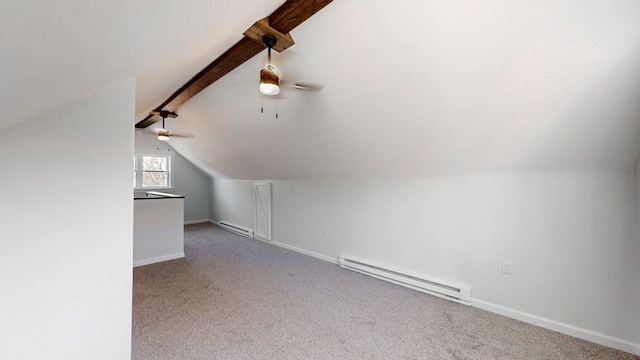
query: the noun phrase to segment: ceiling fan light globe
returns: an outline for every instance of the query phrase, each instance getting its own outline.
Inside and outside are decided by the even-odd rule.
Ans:
[[[271,96],[279,94],[280,90],[279,85],[279,77],[277,73],[267,68],[260,71],[260,91],[262,94]]]
[[[278,95],[280,91],[278,84],[262,83],[260,85],[260,92],[265,95],[271,96]]]
[[[163,129],[161,129],[158,133],[157,139],[163,141],[168,141],[169,139],[169,133],[167,130]]]

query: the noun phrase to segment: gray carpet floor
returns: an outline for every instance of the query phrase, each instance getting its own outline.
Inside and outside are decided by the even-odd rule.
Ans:
[[[133,359],[475,359],[640,359],[632,355],[471,307],[458,304],[340,268],[336,265],[255,240],[235,235],[208,224],[185,227],[185,246],[186,258],[135,268],[133,298]]]

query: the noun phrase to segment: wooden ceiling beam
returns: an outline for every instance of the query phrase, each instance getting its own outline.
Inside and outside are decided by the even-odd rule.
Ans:
[[[313,15],[332,2],[334,0],[288,0],[269,16],[270,26],[280,32],[284,34],[288,33]]]
[[[267,17],[257,22],[244,32],[243,35],[259,43],[264,44],[263,40],[264,36],[268,35],[272,35],[276,38],[276,42],[272,49],[281,52],[295,44],[290,34],[283,34],[276,30],[271,27],[269,23],[269,18]]]
[[[246,36],[197,74],[146,117],[136,124],[136,128],[145,128],[160,120],[160,116],[154,115],[163,112],[175,113],[178,107],[228,73],[262,51],[265,46],[261,43]],[[288,33],[334,0],[288,0],[269,16],[269,26],[277,31],[281,35],[290,37]]]
[[[201,71],[184,85],[164,102],[158,109],[175,112],[179,106],[209,86],[222,77],[259,53],[264,49],[263,45],[255,42],[249,38],[244,37],[237,43]]]
[[[175,118],[178,116],[175,112],[165,111],[159,111],[155,110],[150,112],[150,115],[154,115],[161,116],[163,115],[170,118]]]
[[[136,123],[135,127],[138,128],[145,128],[151,125],[152,125],[160,120],[160,117],[156,115],[150,114],[143,119]]]

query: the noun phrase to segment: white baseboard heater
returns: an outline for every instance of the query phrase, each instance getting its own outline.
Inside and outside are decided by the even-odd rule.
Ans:
[[[221,221],[217,223],[219,227],[228,231],[244,236],[248,238],[253,238],[253,230],[248,229],[235,225],[229,223],[224,221]]]
[[[341,267],[403,286],[462,304],[471,306],[471,290],[470,288],[448,283],[444,283],[438,280],[428,279],[418,275],[402,270],[395,269],[385,266],[345,256],[339,256],[339,263]]]

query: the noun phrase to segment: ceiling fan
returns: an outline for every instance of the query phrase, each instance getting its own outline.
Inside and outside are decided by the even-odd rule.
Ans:
[[[167,117],[176,118],[177,114],[169,112],[164,111],[160,111],[157,115],[159,115],[162,119],[162,128],[157,128],[151,129],[152,132],[146,134],[157,135],[157,140],[165,141],[169,141],[170,138],[175,137],[181,137],[186,138],[193,137],[193,135],[184,133],[180,133],[170,132],[165,126],[165,121]]]
[[[271,50],[277,45],[277,38],[271,34],[267,34],[262,37],[263,44],[268,50],[267,64],[264,68],[260,70],[260,86],[259,88],[261,93],[268,96],[274,96],[279,94],[281,85],[280,76],[280,72],[271,62]],[[285,81],[282,85],[293,89],[309,91],[319,91],[323,89],[323,85],[308,83],[298,82],[290,84]]]

